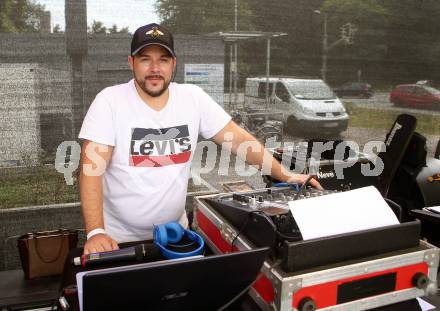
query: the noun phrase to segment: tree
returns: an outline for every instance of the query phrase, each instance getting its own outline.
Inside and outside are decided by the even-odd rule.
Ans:
[[[129,32],[129,27],[127,26],[128,27],[124,27],[119,30],[118,33],[123,33],[128,34]]]
[[[320,41],[321,27],[313,12],[321,7],[323,0],[280,0],[274,1],[269,4],[267,1],[255,0],[250,0],[250,6],[252,11],[253,22],[256,26],[256,30],[268,32],[282,32],[288,35],[271,40],[271,63],[270,71],[272,75],[319,75]],[[260,40],[254,43],[250,42],[246,44],[246,50],[250,54],[249,58],[261,60],[253,67],[251,75],[260,75],[265,73],[266,44]]]
[[[227,31],[234,30],[234,0],[157,0],[155,5],[156,11],[160,18],[162,24],[166,26],[175,33],[194,34],[202,34],[220,31]],[[240,0],[238,3],[238,30],[252,30],[255,28],[251,20],[252,12],[249,5],[249,0]]]
[[[431,79],[436,80],[440,79],[439,73],[437,69],[439,65],[438,52],[440,45],[440,39],[438,35],[440,28],[438,21],[438,16],[440,16],[440,2],[433,0],[416,1],[410,0],[390,0],[383,3],[384,7],[386,7],[389,13],[389,25],[386,36],[388,46],[386,60],[389,65],[399,70],[393,72],[395,76],[391,77],[395,82],[410,81],[414,81],[424,79]]]
[[[322,7],[322,11],[327,13],[331,22],[338,24],[344,24],[348,22],[361,26],[360,28],[365,29],[371,28],[376,29],[385,27],[388,13],[386,8],[382,5],[383,1],[377,0],[326,0]]]
[[[91,27],[89,28],[89,32],[95,34],[105,34],[107,32],[107,28],[105,27],[101,21],[98,21],[94,20]]]
[[[118,28],[116,24],[113,24],[111,28],[108,29],[108,33],[113,34],[117,33],[118,32]]]
[[[328,53],[329,77],[335,83],[346,82],[341,80],[357,78],[358,69],[361,69],[364,77],[386,78],[386,83],[396,78],[408,81],[419,79],[440,79],[440,72],[436,71],[439,61],[440,42],[439,31],[440,1],[435,0],[279,0],[270,2],[258,0],[237,0],[239,5],[238,30],[256,30],[268,32],[284,32],[288,35],[271,40],[271,75],[320,75],[324,28],[324,16],[327,16],[328,44],[340,39],[342,26],[348,23],[355,24],[357,29],[353,45],[339,45]],[[162,23],[176,33],[201,34],[234,29],[234,0],[156,0],[156,10]],[[245,75],[260,75],[265,73],[266,46],[261,40],[239,43],[239,56],[240,73],[244,73],[242,69],[247,67]],[[315,10],[321,10],[321,15],[316,14]]]
[[[163,25],[170,29],[173,33],[190,34],[204,34],[222,31],[233,31],[235,26],[235,0],[157,0],[155,5],[156,11],[160,18]],[[240,31],[250,31],[255,30],[256,26],[252,17],[253,13],[250,2],[255,0],[237,0],[237,29]],[[240,58],[238,71],[246,76],[249,66],[246,62],[254,64],[254,60],[249,59],[243,60],[243,62]],[[242,45],[238,45],[238,52],[241,56]],[[225,83],[228,83],[229,76],[227,74]],[[229,51],[224,54],[228,55]]]
[[[128,27],[124,27],[119,30],[118,29],[118,28],[116,24],[112,24],[114,25],[106,31],[110,34],[123,33],[129,33],[129,29]]]
[[[45,10],[44,5],[37,4],[30,0],[0,0],[0,32],[36,32],[40,31],[40,24],[41,16]]]
[[[56,24],[53,28],[53,33],[62,33],[63,31],[62,32],[61,28],[59,24]]]
[[[343,33],[348,34],[349,30],[355,28],[357,29],[350,41],[350,45],[339,45],[328,52],[329,64],[329,78],[335,84],[339,84],[351,80],[356,80],[358,77],[358,71],[363,74],[364,78],[373,78],[373,74],[381,76],[380,70],[386,51],[386,30],[388,26],[387,10],[382,4],[382,0],[325,0],[320,10],[321,12],[320,19],[324,20],[324,14],[327,18],[328,40],[330,45],[340,39]],[[347,27],[350,24],[355,27]]]
[[[329,18],[329,34],[338,35],[340,31],[338,27],[347,22],[356,24],[359,30],[356,36],[354,46],[345,49],[345,53],[338,53],[338,57],[346,67],[348,59],[357,60],[357,63],[364,63],[364,67],[368,67],[373,71],[378,71],[381,77],[391,82],[414,81],[418,79],[433,79],[433,76],[426,76],[436,65],[437,60],[434,50],[439,48],[439,40],[437,35],[440,30],[438,19],[440,12],[440,2],[432,0],[421,1],[407,0],[326,0],[321,10],[326,12]],[[373,61],[381,65],[375,68],[371,66]]]

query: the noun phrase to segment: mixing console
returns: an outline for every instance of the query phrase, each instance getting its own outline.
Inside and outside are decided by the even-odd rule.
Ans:
[[[337,192],[336,190],[325,190],[323,191],[312,188],[305,188],[300,191],[297,191],[291,187],[282,187],[245,192],[224,194],[208,200],[211,206],[235,226],[240,232],[245,234],[252,242],[259,246],[280,246],[285,241],[298,241],[303,239],[297,225],[290,211],[288,203],[292,201],[316,197]]]

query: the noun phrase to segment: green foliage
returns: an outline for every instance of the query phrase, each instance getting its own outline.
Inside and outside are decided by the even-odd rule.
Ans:
[[[345,49],[338,55],[346,60],[351,59],[364,59],[364,63],[373,60],[382,62],[383,78],[392,83],[415,81],[419,79],[435,78],[437,74],[431,68],[438,66],[438,52],[440,41],[438,34],[440,27],[438,20],[440,13],[440,1],[429,0],[425,1],[403,0],[325,0],[322,9],[329,16],[329,34],[336,36],[340,33],[340,26],[348,22],[356,24],[358,29],[355,39],[356,44]]]
[[[99,34],[103,34],[107,33],[107,29],[103,24],[101,21],[96,21],[94,20],[90,28],[89,27],[89,31],[90,33]]]
[[[155,5],[156,11],[160,18],[163,24],[175,33],[194,34],[203,34],[221,31],[229,31],[234,30],[235,4],[234,0],[157,0]],[[238,22],[238,30],[253,30],[254,28],[252,21],[252,12],[249,5],[248,0],[238,0],[238,12],[237,16]]]
[[[61,28],[59,24],[56,24],[53,28],[53,33],[62,33]]]
[[[116,24],[112,24],[114,25],[110,28],[108,30],[109,33],[114,34],[118,32],[118,29]]]
[[[437,73],[434,68],[438,66],[438,52],[440,40],[438,35],[440,28],[438,21],[440,14],[440,1],[427,0],[423,1],[402,0],[398,1],[392,0],[383,2],[384,7],[386,7],[389,13],[388,17],[390,21],[386,39],[388,44],[388,49],[387,58],[388,62],[398,65],[403,62],[417,64],[417,66],[408,65],[403,67],[407,75],[415,77],[414,80],[432,78]],[[419,71],[421,68],[424,72]]]
[[[123,33],[129,33],[129,29],[128,27],[124,27],[120,29],[119,30],[116,24],[112,24],[114,25],[106,31],[110,34]]]
[[[440,73],[438,73],[440,44],[438,16],[440,16],[440,1],[435,0],[279,0],[270,2],[258,0],[237,0],[239,9],[238,20],[238,30],[256,30],[270,32],[286,32],[287,36],[274,39],[271,43],[271,75],[296,75],[319,76],[322,58],[324,12],[327,16],[328,44],[330,45],[340,39],[342,25],[349,23],[354,24],[357,28],[351,45],[338,45],[328,53],[328,81],[336,85],[356,78],[356,73],[361,69],[363,79],[374,82],[381,80],[393,84],[426,79],[440,80]],[[234,30],[234,0],[156,0],[156,10],[163,24],[169,27],[173,32],[187,34],[202,34],[219,31]],[[247,70],[239,72],[241,83],[246,76],[264,74],[265,70],[266,50],[265,41],[260,40],[239,43],[239,68]],[[315,14],[315,10],[320,10],[322,14]]]
[[[123,33],[127,34],[129,33],[129,29],[128,27],[124,27],[120,29],[117,28],[119,27],[115,24],[110,28],[105,27],[103,23],[103,22],[94,20],[91,26],[92,27],[88,27],[88,32],[94,34],[112,34]]]
[[[322,11],[327,13],[332,20],[341,25],[350,22],[360,26],[365,26],[359,28],[372,28],[373,26],[378,27],[385,28],[388,13],[386,8],[381,5],[384,1],[374,0],[327,0],[323,3]]]
[[[128,35],[129,31],[129,28],[128,27],[124,27],[122,28],[117,32],[120,33],[127,33]]]
[[[40,19],[42,14],[45,10],[45,6],[38,4],[31,0],[0,0],[0,32],[38,32],[40,29]]]
[[[321,48],[321,30],[319,18],[312,11],[319,9],[323,0],[279,0],[271,2],[256,0],[250,0],[250,4],[253,14],[253,22],[256,26],[256,30],[266,32],[280,32],[287,33],[287,36],[271,39],[271,59],[270,70],[272,75],[303,75],[307,76],[318,75],[319,71],[319,60]],[[262,40],[246,43],[243,47],[246,52],[250,54],[249,59],[252,66],[250,75],[260,75],[265,74],[266,62],[266,42]]]

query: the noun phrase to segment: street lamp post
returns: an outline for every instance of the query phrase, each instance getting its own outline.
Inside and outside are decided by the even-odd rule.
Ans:
[[[349,44],[353,44],[354,42],[353,38],[355,33],[357,29],[356,25],[349,23],[344,24],[341,28],[341,37],[337,40],[329,45],[328,42],[328,20],[327,13],[323,12],[319,10],[314,10],[314,13],[318,14],[323,16],[323,27],[322,56],[322,60],[321,75],[323,80],[326,81],[327,75],[327,62],[328,52],[335,47],[342,43]]]
[[[269,85],[270,67],[270,53],[271,37],[268,36],[267,38],[267,42],[266,67],[266,99],[265,97],[266,105],[266,110],[268,110],[269,106]]]
[[[326,81],[327,75],[327,59],[328,45],[328,41],[327,22],[327,15],[328,14],[324,13],[324,17],[323,34],[323,44],[322,63],[322,68],[321,70],[322,78],[325,82]]]
[[[326,81],[327,73],[327,60],[328,44],[328,40],[327,19],[327,13],[323,13],[319,10],[315,10],[314,13],[323,15],[323,30],[322,51],[322,59],[321,76],[324,81]]]

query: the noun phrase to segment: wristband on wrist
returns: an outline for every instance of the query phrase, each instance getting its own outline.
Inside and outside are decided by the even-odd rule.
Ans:
[[[102,228],[98,228],[91,230],[87,235],[87,240],[88,240],[92,237],[98,234],[106,234],[106,231]]]

